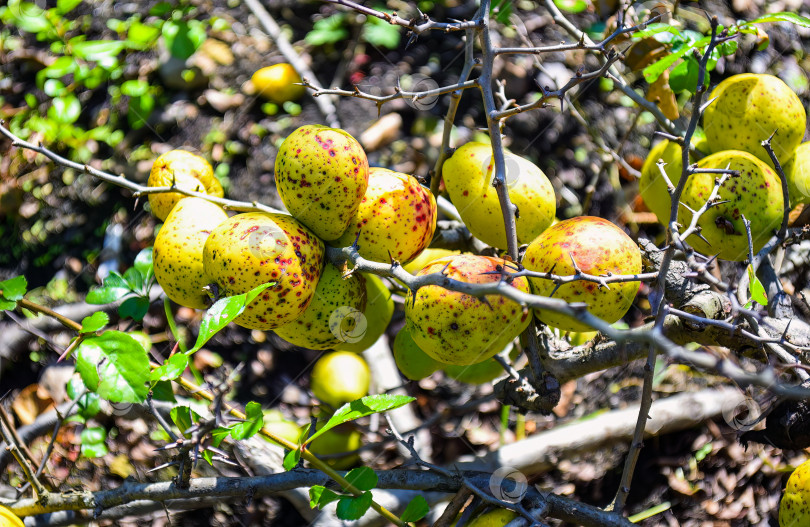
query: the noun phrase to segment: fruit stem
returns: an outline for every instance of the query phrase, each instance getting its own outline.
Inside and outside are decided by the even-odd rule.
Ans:
[[[17,306],[33,312],[45,315],[55,319],[67,328],[78,332],[82,330],[82,325],[47,307],[37,304],[26,299],[24,298],[17,301]]]

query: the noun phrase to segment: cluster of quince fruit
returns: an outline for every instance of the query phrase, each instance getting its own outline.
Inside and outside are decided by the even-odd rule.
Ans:
[[[592,313],[612,323],[626,314],[638,289],[638,282],[623,282],[604,287],[593,281],[573,281],[561,285],[542,277],[511,276],[520,266],[507,258],[426,249],[433,238],[438,212],[433,194],[410,175],[370,166],[361,145],[346,131],[308,124],[297,129],[281,144],[275,164],[276,190],[291,215],[249,211],[229,217],[221,206],[209,200],[172,193],[149,194],[153,212],[165,221],[154,243],[154,274],[169,298],[183,306],[200,309],[210,304],[209,293],[213,288],[220,297],[241,294],[268,282],[272,283],[235,320],[236,324],[251,329],[272,330],[290,343],[315,350],[364,351],[382,335],[391,319],[394,308],[391,292],[377,276],[339,269],[324,259],[325,245],[346,246],[354,244],[362,258],[380,262],[398,261],[418,277],[436,272],[461,282],[484,284],[502,282],[523,292],[586,303]],[[528,325],[533,313],[497,293],[480,298],[433,285],[409,291],[405,304],[406,327],[395,340],[395,358],[407,378],[420,379],[438,369],[466,383],[488,382],[503,371],[492,356],[506,349]],[[510,199],[518,210],[516,222],[518,241],[529,244],[521,264],[529,270],[566,276],[581,272],[598,276],[641,272],[639,247],[616,225],[597,217],[579,217],[555,223],[556,202],[553,187],[541,170],[525,158],[506,152],[506,180]],[[487,244],[503,248],[506,244],[504,222],[493,182],[492,148],[486,143],[469,143],[457,149],[442,167],[445,189],[472,233]],[[173,151],[157,158],[148,185],[179,187],[221,197],[222,190],[205,160],[188,152]],[[534,313],[543,322],[565,331],[580,332],[589,328],[574,318],[545,310]]]
[[[770,156],[762,143],[773,135],[770,146],[784,170],[788,184],[791,206],[810,202],[810,143],[800,144],[806,128],[806,114],[799,98],[783,81],[771,75],[746,73],[730,77],[719,84],[710,95],[710,102],[703,115],[704,140],[693,145],[698,150],[709,155],[696,162],[699,169],[727,169],[739,171],[739,176],[731,177],[719,188],[718,201],[697,220],[701,236],[693,235],[687,241],[699,252],[732,261],[741,261],[747,259],[749,247],[743,218],[750,221],[753,251],[757,253],[780,225],[785,211],[781,179]],[[665,226],[669,222],[671,202],[668,186],[657,164],[661,159],[665,164],[664,171],[672,184],[677,186],[683,172],[682,148],[679,144],[665,139],[652,148],[642,168],[640,193],[646,205]],[[689,176],[680,199],[678,223],[685,227],[690,224],[694,213],[705,204],[715,185],[717,173],[696,173]]]

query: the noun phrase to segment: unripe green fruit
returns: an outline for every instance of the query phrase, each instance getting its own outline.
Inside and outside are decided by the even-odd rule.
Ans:
[[[403,264],[403,269],[412,274],[414,274],[421,270],[423,267],[435,260],[444,257],[459,254],[461,252],[447,249],[435,248],[427,248],[414,259],[407,263]]]
[[[203,247],[211,232],[229,217],[221,207],[202,198],[186,197],[178,202],[168,215],[155,240],[153,251],[153,261],[155,278],[170,299],[180,305],[196,309],[205,309],[208,304],[208,296],[203,289],[209,282],[203,269]]]
[[[668,140],[663,140],[655,145],[650,151],[642,167],[639,183],[639,193],[647,206],[657,217],[662,224],[666,224],[669,220],[670,216],[671,199],[666,182],[662,176],[657,163],[661,159],[667,164],[664,168],[668,178],[673,185],[677,186],[683,171],[682,154],[681,146]]]
[[[780,503],[778,519],[780,527],[805,527],[810,525],[810,461],[806,461],[796,469],[791,475],[788,480],[786,488]]]
[[[585,332],[573,332],[568,335],[569,341],[571,346],[575,347],[583,345],[591,341],[598,335],[598,331],[589,331]]]
[[[806,203],[810,202],[810,142],[804,142],[796,150],[792,158],[782,165],[788,184],[791,204],[795,206],[800,203]]]
[[[488,244],[496,247],[505,248],[507,244],[503,217],[496,189],[492,185],[494,174],[494,160],[490,144],[472,142],[459,147],[443,166],[442,177],[452,202],[457,208],[463,220],[473,235]],[[531,162],[511,153],[505,153],[506,179],[510,201],[519,209],[516,223],[518,243],[528,243],[553,223],[556,210],[556,200],[553,187],[543,172]]]
[[[366,286],[366,307],[363,313],[363,317],[357,317],[355,328],[345,335],[345,340],[334,348],[338,350],[355,352],[359,353],[371,347],[384,333],[393,316],[394,304],[391,292],[380,278],[371,274],[364,274]]]
[[[279,149],[275,164],[275,177],[277,190],[284,204],[291,214],[309,228],[321,239],[329,241],[338,239],[350,224],[367,190],[369,173],[367,157],[359,143],[347,132],[318,125],[305,125],[296,130],[286,138]]]
[[[396,336],[393,345],[393,354],[398,368],[405,377],[411,380],[417,381],[427,377],[445,365],[438,362],[421,350],[414,341],[411,334],[411,330],[406,324]]]
[[[267,330],[276,328],[301,316],[313,297],[324,264],[324,248],[322,243],[310,230],[288,215],[253,212],[236,215],[221,223],[206,240],[203,252],[203,264],[207,278],[218,286],[219,297],[230,296],[247,292],[260,285],[271,282],[276,285],[266,288],[233,322],[245,328]]]
[[[360,255],[370,260],[380,262],[389,262],[392,258],[400,262],[408,262],[429,245],[435,232],[437,212],[436,202],[430,190],[422,186],[413,176],[392,171],[384,168],[372,167],[369,173],[369,184],[361,203],[345,232],[334,245],[347,246],[352,245],[357,239]]]
[[[576,271],[572,262],[572,258],[582,272],[596,276],[634,274],[641,272],[641,256],[639,248],[627,234],[611,222],[598,217],[582,216],[562,221],[548,229],[530,244],[525,253],[523,264],[528,270],[565,276],[575,275]],[[639,282],[612,283],[600,289],[597,283],[580,280],[564,284],[555,290],[556,285],[550,280],[532,277],[530,281],[534,294],[551,297],[571,302],[585,302],[590,313],[610,323],[616,322],[628,311],[639,288]],[[547,325],[569,331],[589,331],[589,326],[569,316],[546,310],[535,310],[537,318]]]
[[[182,150],[172,150],[158,157],[153,164],[146,184],[151,187],[169,187],[174,186],[185,190],[198,192],[221,198],[224,194],[222,187],[214,175],[212,166],[203,158],[190,152]],[[154,215],[161,220],[165,220],[172,209],[179,201],[188,196],[175,192],[148,194],[149,202]]]
[[[362,445],[362,434],[350,425],[335,428],[316,438],[308,447],[311,452],[317,456],[329,456],[346,452],[352,452],[345,456],[324,458],[323,460],[332,467],[338,470],[347,470],[357,465],[360,460],[359,454],[356,452]]]
[[[301,435],[301,429],[296,423],[286,420],[280,412],[276,410],[264,411],[264,427],[277,436],[297,444]]]
[[[366,305],[366,293],[365,278],[359,273],[355,273],[345,278],[337,267],[327,262],[320,277],[312,300],[302,315],[290,322],[275,329],[275,333],[285,340],[295,345],[315,350],[329,349],[349,340],[357,333],[357,325]]]
[[[415,294],[409,291],[405,304],[405,312],[414,341],[427,354],[437,361],[447,364],[468,365],[480,362],[501,351],[529,325],[530,317],[519,304],[500,295],[486,295],[485,300],[469,295],[451,291],[439,286],[421,287]],[[416,274],[420,276],[443,271],[448,278],[470,283],[490,283],[501,281],[500,271],[506,266],[514,269],[514,264],[498,258],[463,254],[438,259],[433,261]],[[512,279],[510,286],[529,293],[528,281],[523,276]]]
[[[310,387],[316,398],[336,409],[344,404],[361,398],[368,395],[370,384],[370,371],[364,359],[358,354],[351,352],[337,351],[325,355],[316,362],[311,373]]]
[[[806,113],[798,96],[780,79],[771,75],[746,73],[730,77],[719,84],[712,92],[709,98],[717,98],[706,109],[703,116],[706,135],[711,150],[715,153],[726,150],[742,150],[750,153],[772,166],[769,155],[761,143],[776,132],[772,142],[772,147],[781,164],[790,158],[804,136],[806,121]]]
[[[696,249],[706,255],[718,254],[718,258],[734,261],[742,261],[748,257],[748,243],[742,216],[750,220],[754,254],[759,251],[780,225],[783,217],[784,203],[780,179],[773,169],[750,153],[730,150],[716,153],[706,157],[697,164],[699,168],[737,170],[741,175],[730,177],[718,191],[720,203],[708,209],[698,220],[702,235],[708,240],[709,244],[692,235],[687,241]],[[684,188],[680,202],[693,210],[697,210],[703,206],[714,188],[717,174],[696,173],[691,175]],[[685,226],[690,224],[693,214],[681,206],[679,213],[679,222]]]
[[[443,368],[448,377],[464,383],[478,385],[488,383],[498,378],[506,375],[504,368],[493,356],[484,361],[466,366],[452,365],[444,365]],[[513,362],[520,353],[519,348],[513,347],[510,353],[510,358]]]

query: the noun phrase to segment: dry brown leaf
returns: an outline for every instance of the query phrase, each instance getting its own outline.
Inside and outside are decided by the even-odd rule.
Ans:
[[[54,403],[47,390],[43,389],[37,384],[33,384],[24,388],[17,396],[12,404],[12,408],[17,417],[23,425],[31,424],[41,414],[54,407]]]
[[[669,73],[665,72],[649,87],[646,99],[657,104],[662,113],[669,119],[672,120],[679,118],[679,112],[676,97],[669,84]]]

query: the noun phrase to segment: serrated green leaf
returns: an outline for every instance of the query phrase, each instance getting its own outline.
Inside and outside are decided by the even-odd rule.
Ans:
[[[310,507],[314,509],[317,507],[322,508],[331,503],[340,499],[342,495],[335,492],[320,485],[314,485],[309,489],[310,503]]]
[[[22,299],[27,289],[27,279],[23,276],[19,276],[0,282],[0,310],[8,310],[15,309],[17,301]]]
[[[209,308],[202,321],[195,346],[187,352],[190,354],[200,349],[211,338],[219,331],[244,311],[245,307],[267,288],[275,283],[271,283],[263,284],[246,293],[220,299]]]
[[[231,427],[231,437],[236,440],[242,440],[251,437],[260,431],[264,424],[262,408],[259,403],[251,401],[246,406],[245,412],[247,419],[245,422],[239,423]]]
[[[176,353],[170,357],[160,366],[151,372],[150,378],[153,382],[158,381],[168,381],[176,379],[182,375],[189,363],[188,356],[182,353]]]
[[[126,299],[121,304],[118,309],[119,315],[123,318],[131,318],[137,321],[142,321],[149,308],[150,303],[148,298],[139,296]]]
[[[372,502],[372,496],[371,492],[365,492],[359,496],[346,496],[339,499],[336,510],[337,518],[348,521],[352,521],[360,519],[368,510]]]
[[[810,28],[810,19],[794,13],[788,12],[779,12],[765,15],[740,25],[741,27],[755,24],[773,22],[787,22],[807,28]]]
[[[151,388],[152,398],[155,400],[171,402],[176,402],[171,381],[157,381]]]
[[[364,397],[355,401],[345,404],[336,411],[326,424],[319,429],[307,440],[307,444],[331,429],[341,424],[376,413],[387,411],[403,406],[415,400],[414,397],[401,395],[379,394]]]
[[[97,312],[86,317],[82,321],[81,333],[92,333],[98,331],[108,324],[109,320],[109,316],[104,312]]]
[[[425,517],[430,510],[427,500],[423,496],[419,495],[410,501],[400,517],[403,522],[415,522]]]
[[[378,483],[378,475],[369,467],[362,466],[353,469],[345,476],[346,480],[362,491],[367,491],[376,487]]]
[[[756,275],[753,269],[753,266],[749,264],[747,270],[749,281],[749,290],[751,294],[751,299],[762,306],[768,306],[768,301],[766,293],[763,285]]]
[[[107,331],[101,335],[85,338],[78,347],[76,353],[76,368],[88,389],[99,394],[103,398],[111,402],[143,402],[148,392],[147,384],[150,374],[149,359],[142,346],[134,339],[125,333],[118,331]]]
[[[293,470],[297,465],[300,459],[301,453],[299,449],[288,451],[283,460],[283,468],[287,471]]]
[[[86,302],[92,304],[108,304],[119,300],[132,292],[125,279],[118,273],[113,270],[104,280],[102,286],[92,289],[87,295]]]

